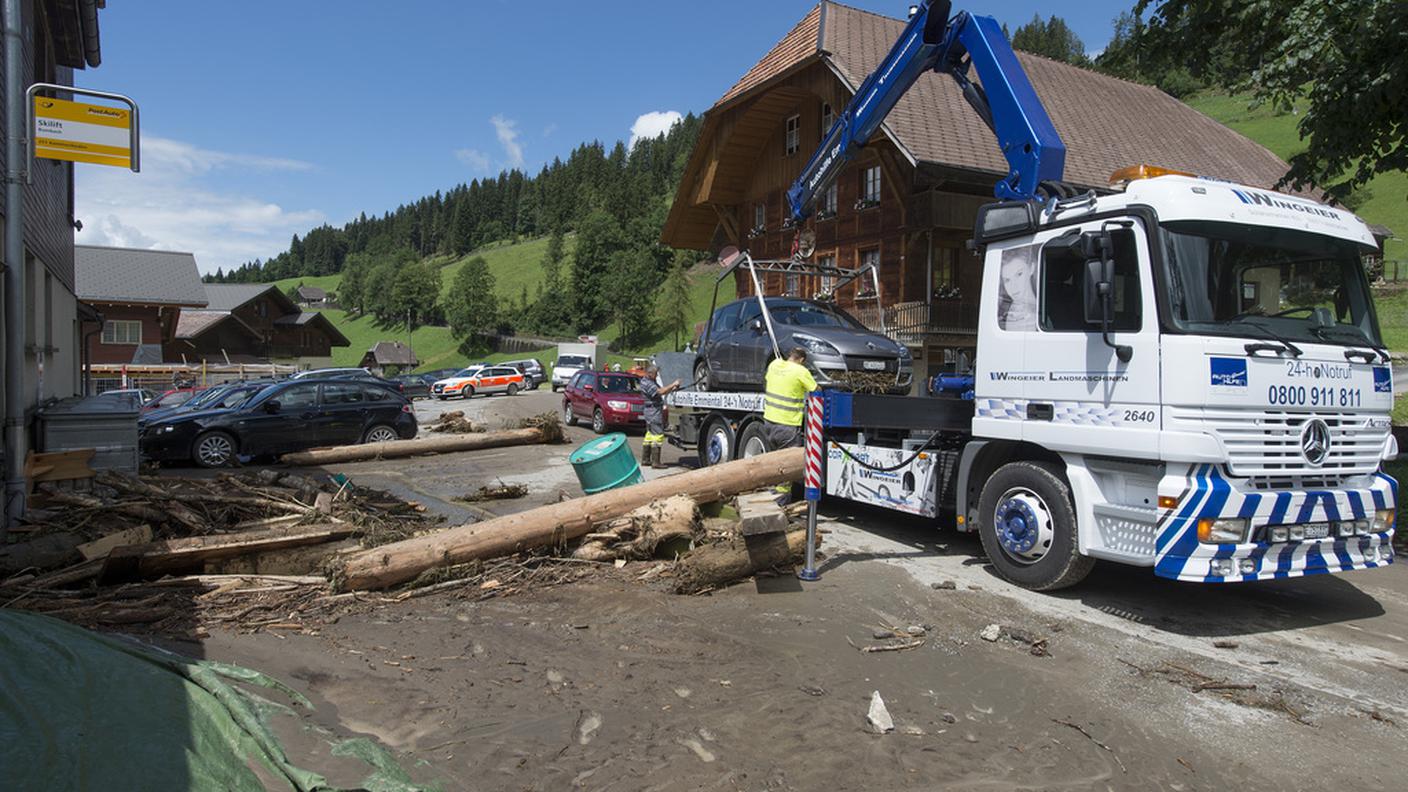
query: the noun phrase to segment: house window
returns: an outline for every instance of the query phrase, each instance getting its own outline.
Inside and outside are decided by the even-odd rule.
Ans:
[[[860,251],[860,265],[862,270],[873,267],[878,271],[880,267],[880,250],[877,248]]]
[[[818,214],[824,217],[828,217],[835,216],[837,209],[837,184],[833,181],[829,187],[821,194],[820,205],[818,210]]]
[[[834,275],[824,274],[821,278],[821,293],[830,294],[834,291],[836,279]],[[818,258],[818,264],[823,268],[829,268],[834,269],[836,266],[836,259],[835,255],[829,255]]]
[[[877,165],[863,169],[862,196],[862,202],[867,205],[877,205],[881,198],[881,167]]]
[[[764,203],[756,203],[754,209],[754,216],[753,233],[756,234],[762,233],[766,227],[766,208]]]
[[[931,288],[931,299],[939,300],[946,299],[955,299],[960,297],[957,274],[957,267],[958,251],[953,248],[935,246],[932,251]]]
[[[141,322],[134,320],[109,320],[104,323],[101,339],[103,344],[136,345],[141,345]]]
[[[800,116],[794,115],[786,119],[785,134],[785,154],[790,155],[797,153],[799,149]]]
[[[821,124],[821,135],[823,140],[830,130],[835,120],[834,113],[832,107],[829,103],[823,103],[822,107]]]
[[[795,272],[788,272],[785,276],[785,295],[794,297],[798,295],[800,287],[800,275]]]

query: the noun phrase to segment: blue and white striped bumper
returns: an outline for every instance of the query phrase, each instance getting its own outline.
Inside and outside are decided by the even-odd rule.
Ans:
[[[1240,518],[1249,520],[1253,530],[1261,526],[1371,519],[1375,510],[1395,508],[1397,483],[1383,474],[1365,478],[1366,487],[1345,489],[1263,492],[1239,489],[1239,482],[1227,480],[1214,465],[1198,465],[1185,478],[1165,477],[1158,495],[1178,498],[1175,506],[1160,511],[1156,547],[1155,573],[1161,577],[1194,582],[1231,582],[1261,580],[1373,568],[1393,562],[1393,526],[1383,533],[1274,543],[1214,544],[1198,541],[1197,521],[1206,518]],[[1214,561],[1231,561],[1232,575],[1214,575]]]

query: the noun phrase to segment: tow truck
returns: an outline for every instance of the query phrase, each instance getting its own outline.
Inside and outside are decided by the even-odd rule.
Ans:
[[[806,224],[816,198],[869,140],[898,99],[927,71],[948,74],[995,136],[1011,170],[994,188],[996,201],[979,209],[971,247],[984,260],[976,364],[968,397],[870,395],[829,388],[809,396],[807,430],[809,527],[822,494],[934,519],[940,526],[976,532],[997,574],[1032,591],[1076,585],[1098,560],[1148,567],[1159,577],[1205,583],[1252,581],[1371,568],[1392,563],[1397,483],[1380,470],[1399,451],[1390,431],[1393,379],[1360,258],[1375,245],[1367,226],[1351,212],[1293,195],[1139,165],[1114,174],[1110,193],[1081,192],[1063,183],[1065,147],[995,19],[952,10],[949,2],[920,2],[886,58],[858,89],[786,195],[798,238],[791,259],[765,262],[733,249],[723,253],[728,274],[804,270],[813,251]],[[760,425],[761,394],[683,391],[670,398],[676,436],[706,464],[768,451]],[[827,273],[866,283],[873,272]],[[815,578],[813,540],[802,577]],[[763,320],[773,329],[759,288]]]

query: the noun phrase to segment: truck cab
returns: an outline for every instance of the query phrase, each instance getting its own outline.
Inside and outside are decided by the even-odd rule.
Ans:
[[[961,460],[957,515],[961,528],[980,529],[989,553],[1006,577],[1040,584],[1056,573],[1075,574],[1085,559],[1102,558],[1152,567],[1159,576],[1192,581],[1252,580],[1364,568],[1390,562],[1396,485],[1378,469],[1398,452],[1390,431],[1392,377],[1361,261],[1375,246],[1366,224],[1349,212],[1298,197],[1146,168],[1125,175],[1127,187],[1112,195],[990,205],[980,213],[974,240],[985,261],[972,435]],[[1078,530],[1072,547],[1062,547],[1061,510],[1033,465],[1055,474],[1067,484]],[[1008,475],[997,489],[987,482],[1005,469]]]

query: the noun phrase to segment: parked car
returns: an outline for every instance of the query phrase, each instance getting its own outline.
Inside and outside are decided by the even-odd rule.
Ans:
[[[96,398],[113,399],[127,399],[139,408],[156,398],[157,394],[153,391],[148,389],[114,389],[97,394]]]
[[[431,392],[431,386],[434,381],[426,374],[405,374],[390,378],[392,382],[400,383],[402,393],[407,399],[428,398]]]
[[[764,299],[783,354],[798,345],[808,351],[808,364],[820,386],[848,387],[848,375],[885,375],[887,393],[907,393],[913,377],[913,360],[906,346],[868,328],[839,308],[829,303],[792,298],[769,297]],[[695,374],[699,389],[711,390],[732,389],[762,391],[766,369],[775,354],[757,298],[742,298],[713,312],[705,343],[696,357]]]
[[[638,388],[640,377],[629,373],[601,372],[581,369],[564,387],[563,420],[568,426],[575,425],[581,420],[589,421],[592,428],[597,434],[603,434],[613,427],[644,427],[643,410],[645,401]]]
[[[398,381],[381,377],[364,368],[335,368],[315,369],[296,373],[289,378],[293,380],[306,379],[351,379],[379,383],[393,388],[404,393],[403,385]]]
[[[442,368],[419,373],[423,376],[427,377],[431,383],[453,376],[462,369],[454,368]]]
[[[232,409],[238,407],[267,387],[274,384],[274,380],[254,380],[226,383],[210,387],[183,404],[151,411],[140,416],[138,422],[139,427],[155,420],[161,420],[172,415],[200,410],[213,410]]]
[[[527,390],[536,390],[546,379],[546,374],[541,363],[535,359],[528,359],[508,361],[504,365],[512,366],[524,374]]]
[[[413,409],[401,394],[383,384],[343,379],[312,380],[304,378],[266,386],[255,397],[233,409],[214,409],[175,414],[143,426],[139,433],[142,455],[155,461],[192,461],[203,467],[221,467],[234,464],[242,457],[282,454],[310,448],[413,438],[419,431]]]
[[[454,396],[469,398],[477,394],[505,393],[510,396],[515,395],[525,387],[525,377],[519,370],[506,365],[468,367],[450,378],[436,382],[432,387],[432,393],[437,399],[444,400]]]
[[[144,414],[159,410],[177,407],[184,404],[203,392],[205,388],[189,386],[170,389],[143,404],[141,409]]]

